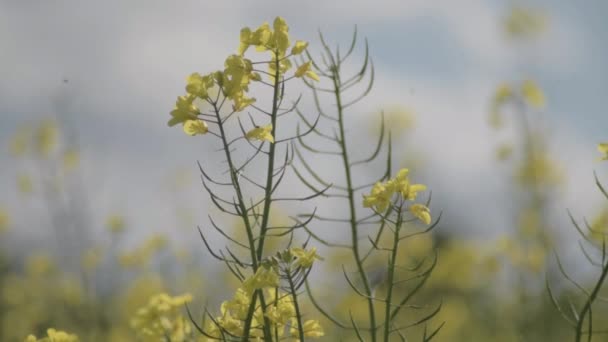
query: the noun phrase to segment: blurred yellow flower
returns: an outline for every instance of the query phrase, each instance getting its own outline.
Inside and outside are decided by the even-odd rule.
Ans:
[[[522,95],[525,101],[531,106],[535,108],[539,109],[544,108],[546,103],[545,96],[542,90],[535,81],[531,80],[526,80],[521,84],[521,89]]]
[[[79,154],[77,150],[73,149],[69,149],[64,153],[63,158],[63,166],[65,171],[69,171],[73,170],[78,167],[79,161]]]
[[[194,120],[188,120],[184,122],[183,129],[185,133],[191,136],[198,135],[202,135],[207,133],[208,131],[208,127],[205,121],[198,119]]]
[[[270,143],[274,143],[274,138],[272,134],[272,130],[273,128],[272,124],[268,124],[270,125],[262,126],[258,126],[246,133],[246,137],[248,140],[252,140],[269,141]]]
[[[608,160],[608,143],[599,143],[597,147],[598,151],[602,154],[601,160]]]
[[[0,234],[7,231],[11,225],[11,221],[10,216],[7,210],[1,207],[0,208]]]
[[[414,204],[409,207],[410,212],[422,222],[428,225],[429,224],[431,223],[431,218],[430,209],[424,205],[422,204]]]
[[[28,335],[24,341],[27,342],[79,342],[78,336],[61,331],[52,328],[47,330],[47,336],[41,339],[37,339],[34,335]]]
[[[24,155],[27,150],[30,140],[32,136],[32,129],[30,125],[25,125],[19,128],[18,128],[9,145],[9,151],[12,155],[16,157],[20,157]]]
[[[312,63],[313,62],[309,61],[299,66],[295,73],[295,77],[299,77],[300,78],[304,76],[305,76],[312,79],[316,81],[320,80],[319,76],[313,71],[311,69]]]
[[[192,301],[192,296],[188,294],[172,297],[165,293],[160,293],[150,298],[146,306],[139,309],[131,320],[131,325],[140,337],[147,341],[156,340],[163,340],[167,339],[171,341],[180,342],[188,341],[191,331],[191,326],[190,321],[181,315],[180,312],[185,304]]]
[[[124,231],[125,229],[125,221],[123,216],[118,214],[113,214],[108,217],[106,221],[106,225],[108,229],[111,233],[120,233]]]
[[[35,134],[36,150],[41,156],[46,157],[50,155],[56,147],[58,142],[58,128],[54,120],[49,119],[42,121]]]
[[[22,173],[17,176],[17,186],[19,191],[24,194],[29,194],[33,192],[33,184],[29,175],[25,174],[26,173]]]
[[[303,325],[304,336],[309,337],[316,338],[324,336],[324,331],[318,320],[306,320]],[[294,318],[291,325],[290,332],[293,337],[297,337],[298,335],[297,322]]]
[[[513,150],[512,146],[509,144],[501,144],[496,150],[496,156],[498,160],[502,161],[506,160],[512,156]]]
[[[504,26],[505,30],[511,37],[518,38],[532,38],[544,32],[547,26],[547,20],[545,15],[540,11],[528,8],[524,8],[519,6],[513,6],[504,21]]]
[[[90,272],[95,270],[101,262],[102,258],[101,250],[98,248],[92,248],[84,252],[81,262],[82,263],[82,267],[85,271]]]

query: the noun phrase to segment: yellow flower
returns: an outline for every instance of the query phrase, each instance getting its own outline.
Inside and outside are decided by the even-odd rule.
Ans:
[[[2,233],[8,230],[10,226],[11,222],[9,214],[7,210],[3,208],[0,207],[0,233]]]
[[[401,169],[393,180],[388,182],[393,186],[394,191],[400,192],[404,200],[415,200],[418,192],[426,190],[426,186],[422,184],[410,184],[408,177],[409,169]]]
[[[32,192],[33,190],[33,184],[28,174],[22,173],[17,176],[17,186],[20,192],[24,194],[28,194]]]
[[[274,48],[278,51],[278,55],[283,58],[290,44],[288,30],[289,32],[289,28],[284,19],[280,17],[276,17],[273,24],[274,32],[272,38],[274,44]]]
[[[56,123],[52,120],[49,119],[42,122],[38,128],[35,135],[36,147],[37,151],[41,156],[46,157],[54,150],[57,145],[58,135],[58,129]]]
[[[202,99],[208,98],[208,91],[214,84],[214,79],[212,74],[208,75],[202,76],[198,73],[192,73],[187,79],[186,91],[190,94],[194,95]]]
[[[279,277],[277,273],[271,268],[259,267],[254,275],[247,279],[243,283],[243,288],[249,293],[253,293],[255,290],[260,289],[267,287],[275,287],[279,285]]]
[[[124,231],[125,229],[125,222],[124,217],[120,215],[115,214],[108,217],[106,223],[108,230],[113,233],[120,233]]]
[[[296,55],[300,54],[304,51],[305,51],[308,46],[308,42],[302,41],[296,41],[296,42],[292,48],[291,53],[292,55]]]
[[[172,341],[186,341],[191,332],[191,327],[189,321],[179,313],[184,305],[192,300],[192,296],[188,294],[172,297],[165,293],[160,293],[150,298],[147,305],[138,309],[130,324],[141,338],[146,341],[155,340],[164,340],[165,338]]]
[[[504,24],[505,31],[511,36],[515,38],[532,38],[540,34],[545,31],[547,25],[547,21],[545,16],[542,12],[528,8],[524,8],[517,6],[513,6],[509,14],[506,18]]]
[[[199,110],[193,103],[196,97],[191,94],[184,96],[179,96],[176,102],[175,108],[170,114],[172,117],[168,123],[169,126],[173,126],[179,123],[182,123],[188,120],[195,120],[200,112]]]
[[[23,126],[18,129],[11,141],[9,147],[10,154],[16,157],[20,157],[20,156],[24,155],[27,150],[30,139],[32,135],[32,130],[30,126]]]
[[[95,270],[101,261],[102,257],[101,252],[101,250],[97,248],[93,248],[88,250],[83,254],[81,262],[84,270],[90,272]]]
[[[47,330],[47,337],[41,339],[37,339],[33,334],[28,335],[24,342],[79,342],[78,336],[61,331],[52,328]]]
[[[367,208],[371,207],[375,207],[377,212],[384,212],[388,207],[390,203],[392,196],[394,192],[393,186],[386,186],[386,184],[378,182],[373,187],[371,191],[370,195],[364,195],[363,206]]]
[[[289,293],[280,293],[279,291],[279,296],[278,300],[274,300],[269,302],[267,309],[266,316],[274,323],[280,326],[284,326],[292,319],[296,316],[295,308],[292,297]],[[271,297],[274,297],[273,291],[270,291]]]
[[[303,325],[304,336],[309,337],[316,338],[324,336],[324,331],[318,320],[306,320]],[[293,319],[291,325],[290,332],[293,337],[298,336],[297,320]]]
[[[599,143],[597,147],[599,152],[603,154],[603,155],[601,158],[601,160],[608,160],[608,143]]]
[[[311,69],[312,63],[313,62],[309,61],[299,66],[295,73],[295,77],[301,77],[306,76],[316,81],[320,80],[319,76],[313,71]]]
[[[498,87],[495,92],[493,102],[498,105],[502,105],[512,97],[513,93],[512,87],[507,83],[503,83],[498,86]]]
[[[274,138],[272,134],[272,130],[273,128],[272,124],[271,124],[264,126],[260,126],[253,129],[246,133],[246,137],[248,140],[252,140],[269,141],[270,143],[274,143]]]
[[[323,258],[316,254],[316,248],[314,247],[307,251],[302,248],[296,247],[290,249],[292,255],[296,257],[296,261],[295,264],[303,268],[310,268],[313,264],[314,260],[323,260]]]
[[[191,136],[198,135],[202,135],[207,133],[208,131],[208,126],[205,121],[198,119],[194,120],[188,120],[184,122],[183,129],[185,133]]]
[[[526,80],[521,84],[521,89],[522,95],[525,101],[531,106],[539,109],[544,107],[546,102],[544,94],[542,90],[535,81],[531,80]]]
[[[291,61],[289,59],[283,58],[285,59],[280,59],[278,63],[279,67],[278,75],[280,76],[286,72],[290,69],[291,69],[292,65]],[[273,53],[273,56],[270,63],[269,64],[269,73],[270,78],[274,83],[275,76],[277,73],[276,67],[277,65],[277,59],[276,54]]]
[[[410,212],[422,222],[428,225],[429,224],[431,223],[431,219],[430,210],[429,208],[422,204],[414,204],[409,207]]]
[[[78,151],[77,151],[73,149],[69,149],[64,153],[63,158],[63,164],[64,168],[66,171],[70,171],[78,167],[79,161],[79,156]]]

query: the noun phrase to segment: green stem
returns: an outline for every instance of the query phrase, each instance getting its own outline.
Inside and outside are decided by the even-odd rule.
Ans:
[[[585,320],[585,316],[591,311],[591,307],[599,292],[605,280],[608,275],[608,261],[603,267],[601,275],[596,284],[593,290],[589,296],[583,308],[580,313],[576,328],[575,342],[580,342],[582,338],[583,334],[583,325]],[[587,333],[591,336],[592,330]]]
[[[256,249],[251,224],[248,217],[247,210],[236,170],[232,159],[225,132],[220,115],[220,111],[216,102],[211,102],[215,112],[227,161],[229,165],[231,181],[235,189],[237,196],[239,209],[241,213],[241,217],[245,226],[251,255],[253,271],[255,273],[258,268],[258,259],[256,256]],[[256,299],[259,295],[262,308],[265,312],[265,304],[262,292],[261,291],[257,291],[257,296],[253,296],[245,323],[243,341],[248,341],[249,337],[252,320],[255,312]],[[268,318],[265,318],[264,331],[264,340],[268,342],[272,341]]]
[[[359,238],[358,239],[356,212],[354,193],[350,168],[350,165],[345,137],[343,110],[340,88],[340,81],[338,73],[338,68],[334,65],[332,76],[338,114],[339,129],[340,133],[340,138],[339,142],[342,153],[342,158],[345,171],[346,184],[349,202],[350,218],[351,234],[354,258],[360,275],[363,282],[368,304],[368,309],[370,317],[370,333],[372,342],[376,342],[376,322],[374,304],[372,299],[370,286],[362,263],[358,244]]]
[[[387,289],[387,294],[385,298],[385,313],[384,336],[384,341],[389,342],[391,316],[394,273],[399,243],[399,237],[400,229],[402,225],[402,210],[401,205],[398,211],[398,215],[394,232],[393,245],[391,256],[389,262],[388,270]]]
[[[304,330],[301,319],[302,317],[298,303],[296,290],[293,281],[290,270],[288,270],[287,275],[291,293],[293,298],[294,305],[296,313],[296,317],[297,321],[299,338],[300,342],[304,342]],[[278,302],[278,298],[277,296],[277,300]]]
[[[275,143],[271,143],[269,148],[267,172],[265,191],[265,195],[259,242],[257,252],[257,257],[260,261],[263,254],[266,232],[268,227],[270,212],[272,201],[273,176],[274,170],[275,148],[276,147]],[[272,131],[272,135],[276,140],[276,128],[278,107],[280,76],[280,65],[278,57],[275,62],[274,88],[273,93],[273,99],[271,117]]]

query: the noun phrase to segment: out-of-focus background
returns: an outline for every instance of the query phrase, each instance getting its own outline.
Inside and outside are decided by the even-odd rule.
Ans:
[[[500,84],[518,85],[532,79],[544,93],[546,104],[531,112],[549,162],[542,166],[551,188],[542,207],[543,240],[550,235],[551,249],[512,257],[536,272],[544,285],[543,269],[551,268],[552,248],[565,258],[564,263],[584,282],[592,271],[580,255],[567,209],[578,219],[595,220],[606,206],[594,185],[593,172],[606,176],[606,165],[597,163],[596,143],[608,139],[608,116],[604,110],[608,81],[608,44],[606,40],[608,3],[601,0],[579,2],[561,1],[335,1],[265,2],[209,1],[31,1],[1,0],[0,5],[0,250],[3,254],[0,306],[0,340],[12,342],[52,324],[75,330],[88,324],[101,327],[84,340],[130,340],[127,322],[121,327],[105,316],[91,318],[96,323],[79,323],[75,312],[87,312],[92,317],[103,297],[125,305],[124,319],[156,289],[192,292],[201,303],[213,296],[223,296],[224,282],[207,278],[218,265],[202,247],[195,227],[208,225],[207,215],[215,212],[200,182],[197,163],[221,162],[216,144],[208,137],[190,137],[166,125],[177,95],[183,95],[186,76],[195,71],[205,73],[222,67],[225,56],[236,52],[241,27],[255,27],[280,15],[289,23],[291,36],[311,42],[310,52],[319,51],[318,30],[332,43],[347,47],[356,24],[360,37],[367,37],[376,72],[373,92],[349,113],[361,148],[372,148],[382,109],[394,130],[394,151],[399,165],[412,169],[412,179],[427,184],[433,192],[432,210],[443,212],[441,225],[434,233],[435,245],[454,255],[452,271],[468,262],[491,269],[504,262],[484,259],[493,245],[508,249],[514,238],[538,228],[538,213],[526,212],[521,204],[529,188],[516,157],[521,137],[507,110],[504,128],[496,130],[492,121],[493,100]],[[473,293],[488,286],[503,294],[512,270],[492,280],[476,278],[481,266],[444,275],[445,279],[474,277],[469,284],[456,283],[454,291],[435,285],[449,299],[441,318],[448,322],[438,341],[483,340],[489,330],[510,331],[497,312],[495,321],[482,323],[475,315]],[[527,290],[546,305],[536,321],[558,322],[541,288]],[[85,270],[72,281],[48,275],[61,268]],[[310,97],[304,98],[303,106],[312,110]],[[505,340],[514,340],[518,334],[506,334]],[[51,304],[63,308],[49,313]],[[116,266],[110,254],[120,257]],[[328,234],[339,239],[340,231]]]

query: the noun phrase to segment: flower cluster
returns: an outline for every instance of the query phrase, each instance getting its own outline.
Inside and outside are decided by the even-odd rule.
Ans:
[[[142,338],[146,340],[163,340],[167,337],[172,341],[185,341],[191,333],[191,328],[190,323],[187,318],[183,317],[179,312],[185,304],[192,300],[192,296],[188,294],[172,297],[165,293],[161,293],[152,297],[146,306],[139,309],[131,321],[131,326],[138,334]]]
[[[511,101],[518,98],[522,99],[525,104],[536,109],[541,109],[545,107],[546,103],[546,99],[544,93],[535,81],[528,79],[523,81],[520,85],[516,86],[506,83],[499,85],[494,94],[491,104],[491,111],[490,122],[495,128],[499,128],[502,126],[502,122],[500,110],[505,105]]]
[[[52,328],[47,330],[47,337],[42,338],[38,339],[33,335],[29,335],[23,342],[78,342],[79,340],[78,336],[63,331],[59,331]]]
[[[363,206],[368,208],[372,207],[379,212],[385,212],[390,205],[394,194],[399,194],[404,201],[413,201],[416,199],[418,192],[426,190],[426,186],[422,184],[411,184],[408,177],[409,169],[401,169],[395,177],[385,182],[378,182],[373,186],[369,195],[364,195]],[[412,214],[426,224],[430,224],[431,218],[429,208],[421,204],[412,204],[409,209]]]
[[[172,118],[168,122],[169,127],[181,123],[185,133],[192,136],[206,134],[209,130],[208,123],[201,118],[200,102],[206,102],[212,105],[217,112],[221,109],[221,104],[216,107],[219,97],[212,99],[212,94],[220,94],[232,102],[232,111],[237,112],[242,111],[257,100],[247,95],[251,82],[259,82],[278,88],[282,76],[293,66],[290,57],[302,54],[306,49],[309,43],[302,41],[295,41],[288,55],[290,45],[289,27],[283,18],[277,17],[274,21],[272,29],[268,23],[264,23],[254,31],[247,27],[242,29],[240,33],[240,43],[237,53],[227,57],[224,64],[224,69],[204,75],[193,73],[187,78],[186,95],[178,97],[174,110],[170,113]],[[271,133],[272,125],[255,128],[247,134],[246,138],[274,142],[274,138]],[[271,60],[255,63],[243,56],[250,46],[254,46],[257,51],[261,52],[268,51],[271,55]],[[319,77],[312,69],[311,61],[301,64],[294,73],[294,77],[306,77],[318,81]],[[254,70],[254,64],[268,64],[268,71]],[[274,84],[270,84],[263,82],[260,72],[267,74]]]

